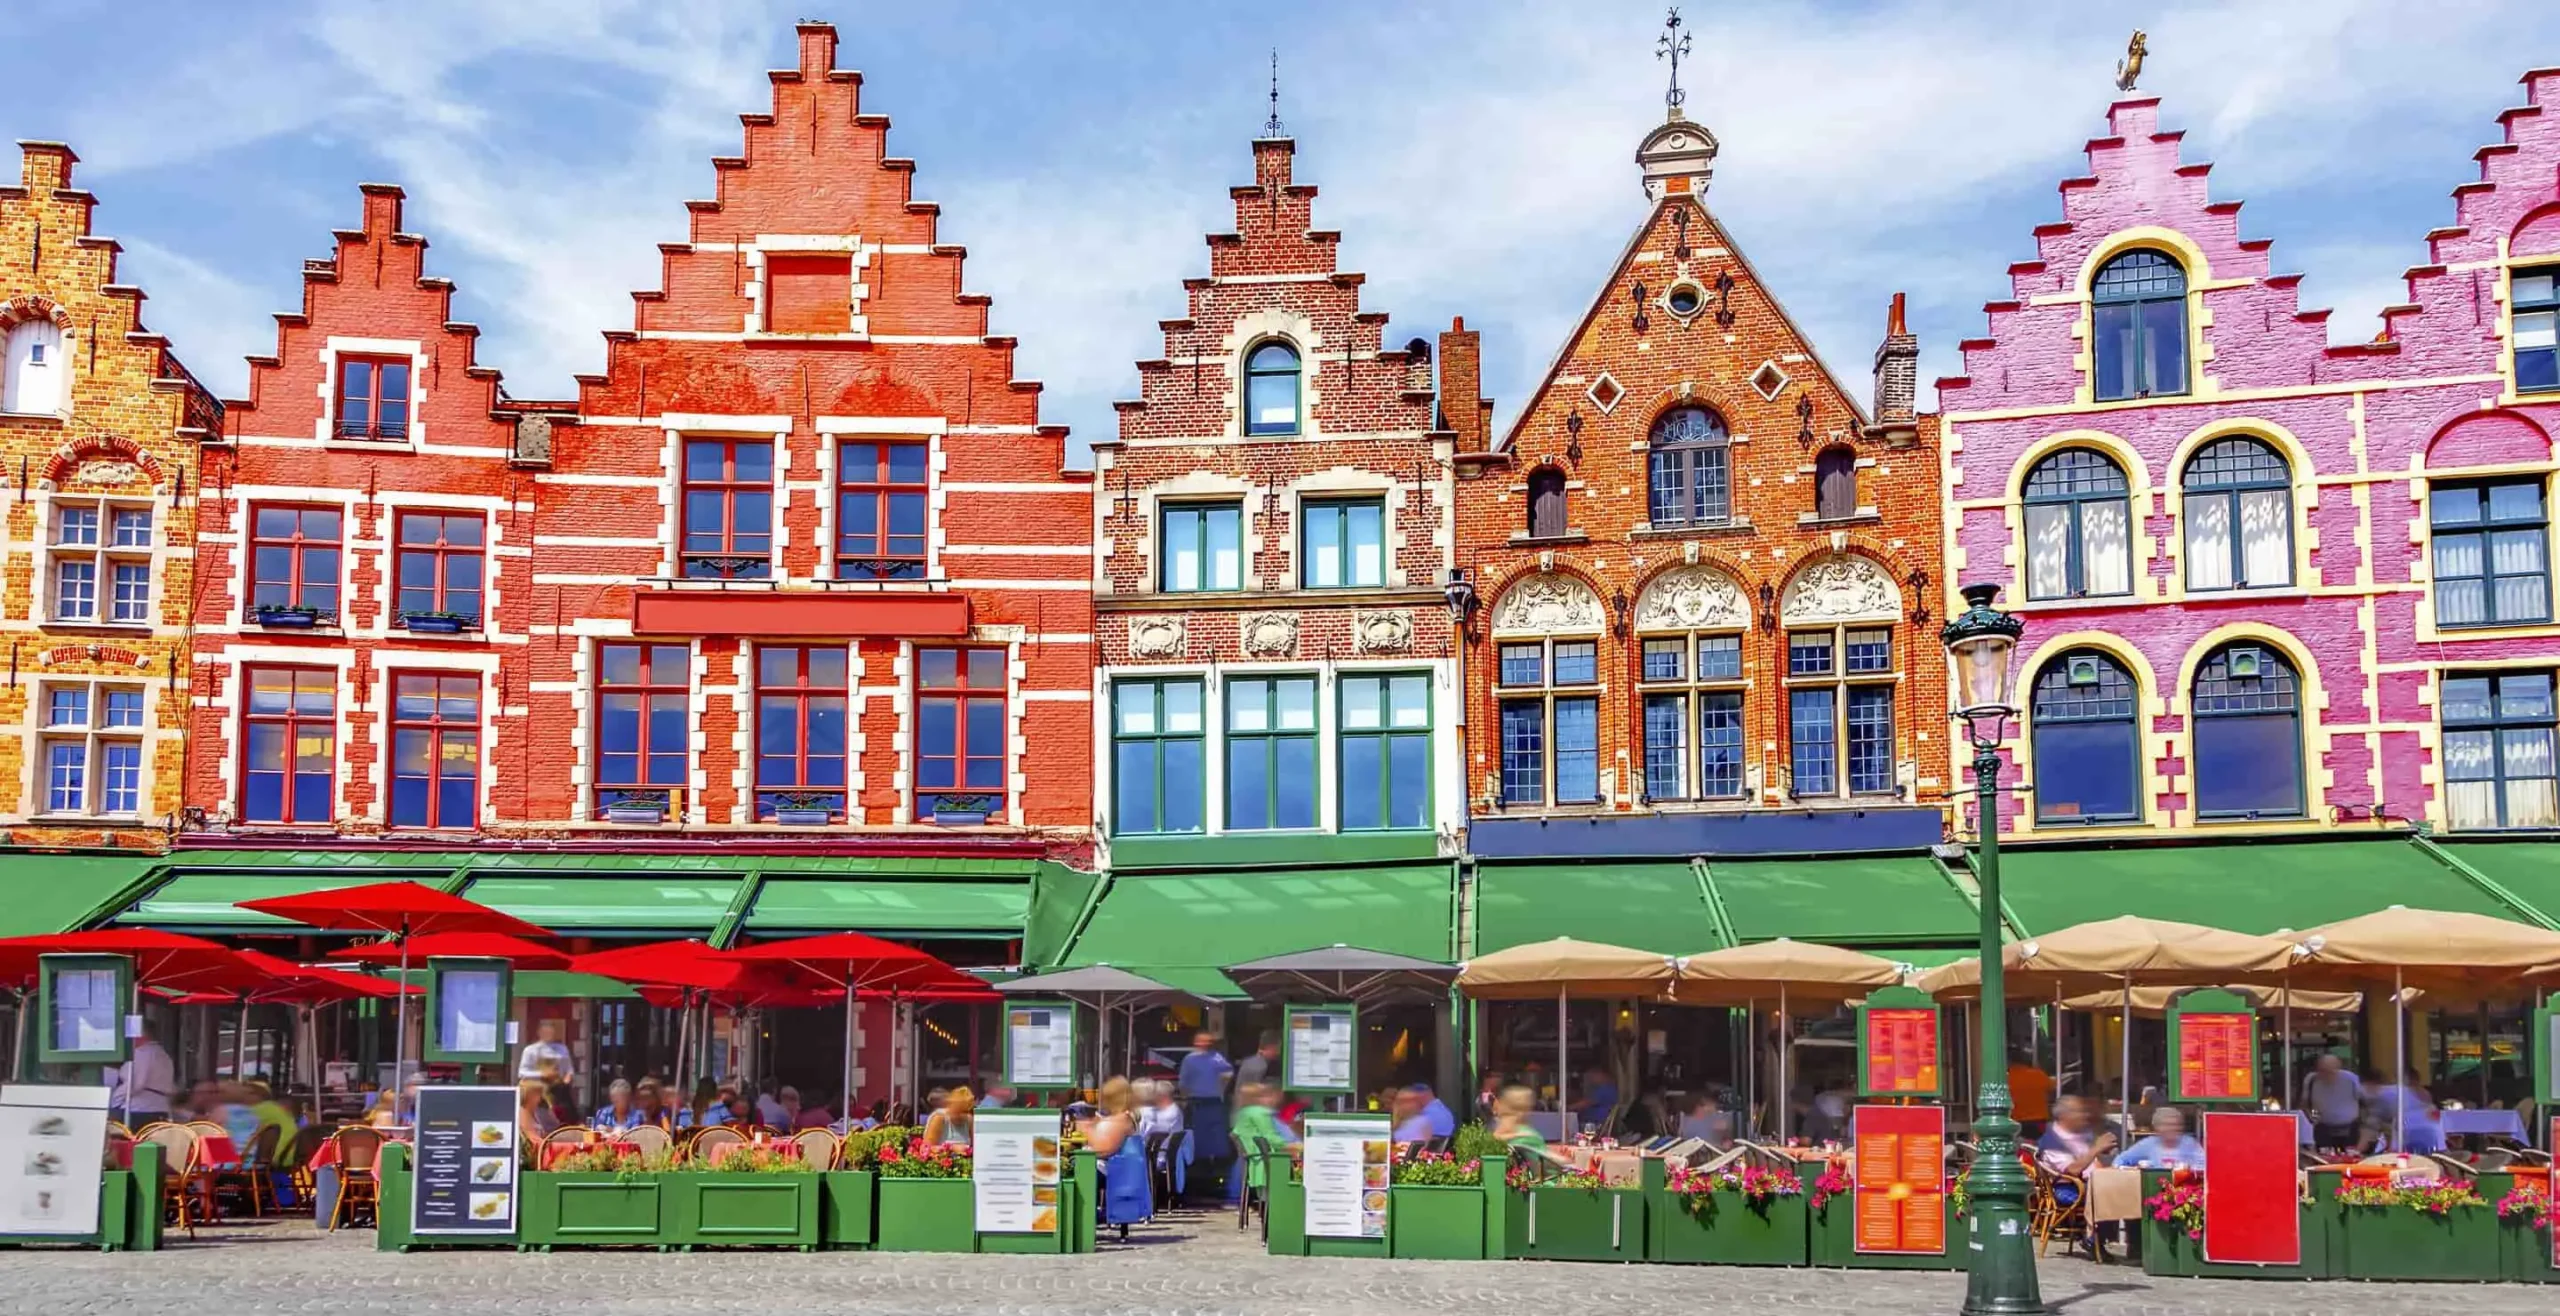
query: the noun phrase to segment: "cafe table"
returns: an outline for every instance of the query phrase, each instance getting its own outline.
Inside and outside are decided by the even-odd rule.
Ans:
[[[2442,1131],[2449,1136],[2459,1135],[2501,1137],[2530,1145],[2531,1138],[2520,1113],[2511,1109],[2486,1108],[2441,1109],[2439,1118]]]

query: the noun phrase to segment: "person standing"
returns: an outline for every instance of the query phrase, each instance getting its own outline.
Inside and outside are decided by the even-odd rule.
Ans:
[[[537,1024],[536,1039],[522,1049],[517,1076],[519,1080],[540,1079],[548,1083],[568,1084],[572,1081],[573,1055],[562,1040],[563,1026],[559,1019],[545,1018]]]
[[[1225,1165],[1233,1156],[1226,1094],[1235,1074],[1234,1066],[1218,1051],[1216,1036],[1204,1029],[1195,1034],[1192,1052],[1185,1056],[1177,1070],[1176,1087],[1183,1101],[1186,1125],[1193,1131],[1195,1164],[1205,1168],[1197,1180],[1203,1191],[1224,1190]]]
[[[1247,1085],[1278,1084],[1281,1078],[1277,1065],[1281,1046],[1276,1034],[1265,1032],[1260,1037],[1257,1050],[1235,1066],[1234,1075],[1235,1087],[1240,1090]]]
[[[2020,1139],[2030,1141],[2041,1138],[2052,1116],[2052,1102],[2055,1086],[2053,1078],[2023,1054],[2012,1057],[2006,1074],[2012,1101],[2012,1117],[2018,1123]]]
[[[157,1040],[155,1026],[145,1022],[133,1044],[128,1062],[107,1069],[106,1080],[111,1089],[111,1104],[122,1113],[126,1127],[137,1130],[150,1123],[165,1122],[170,1118],[178,1091],[173,1059]]]
[[[2313,1145],[2322,1149],[2344,1149],[2358,1144],[2362,1120],[2363,1088],[2354,1074],[2345,1069],[2342,1059],[2332,1052],[2319,1056],[2311,1073],[2304,1078],[2301,1095],[2302,1107],[2313,1122]]]

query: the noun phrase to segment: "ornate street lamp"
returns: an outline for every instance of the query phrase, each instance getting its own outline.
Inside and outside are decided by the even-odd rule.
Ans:
[[[1961,589],[1968,608],[1945,625],[1941,635],[1950,657],[1955,710],[1975,751],[1980,922],[1980,1068],[1974,1128],[1977,1150],[1970,1181],[1971,1208],[1966,1218],[1969,1285],[1962,1311],[1968,1316],[2013,1316],[2044,1311],[2026,1223],[2027,1179],[2018,1156],[2017,1131],[2006,1081],[2007,1048],[1998,849],[1997,755],[2009,718],[2017,712],[2010,685],[2010,663],[2024,623],[1992,607],[1999,586],[1980,583]]]

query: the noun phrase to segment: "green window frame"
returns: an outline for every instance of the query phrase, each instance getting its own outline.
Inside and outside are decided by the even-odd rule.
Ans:
[[[1157,520],[1157,588],[1166,593],[1234,592],[1243,589],[1243,509],[1240,501],[1166,503],[1159,506]]]
[[[1385,502],[1379,497],[1310,500],[1302,505],[1299,550],[1300,586],[1307,589],[1376,588],[1385,586],[1387,546]]]
[[[1344,674],[1337,683],[1339,829],[1345,831],[1427,830],[1433,826],[1433,727],[1430,673],[1421,671]]]
[[[1118,679],[1112,685],[1113,833],[1134,835],[1199,833],[1205,830],[1205,747],[1204,682],[1197,676]]]
[[[1294,674],[1230,676],[1225,681],[1225,737],[1224,826],[1231,831],[1304,830],[1321,825],[1316,772],[1318,740],[1317,683],[1314,675]]]

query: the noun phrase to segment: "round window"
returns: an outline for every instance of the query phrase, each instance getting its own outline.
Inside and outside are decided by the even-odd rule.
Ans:
[[[1697,314],[1703,303],[1703,292],[1697,285],[1684,282],[1673,286],[1666,295],[1666,306],[1674,315],[1685,319]]]

